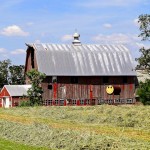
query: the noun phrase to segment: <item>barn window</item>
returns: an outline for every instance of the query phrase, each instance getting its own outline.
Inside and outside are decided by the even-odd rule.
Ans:
[[[71,83],[73,84],[78,83],[78,77],[71,77]]]
[[[115,103],[121,103],[121,100],[119,99],[115,99]]]
[[[86,102],[87,105],[90,105],[90,99],[87,99]]]
[[[51,105],[52,105],[52,100],[44,100],[43,104],[46,106]]]
[[[123,83],[127,83],[127,76],[124,76],[123,79]]]
[[[55,105],[59,105],[59,100],[55,100]]]
[[[80,105],[84,105],[84,100],[80,100]]]
[[[60,99],[60,106],[63,106],[64,104],[64,99]]]
[[[104,76],[103,79],[103,83],[108,83],[109,81],[109,77],[108,76]]]
[[[76,105],[77,101],[73,99],[72,102],[73,105]]]
[[[109,99],[108,102],[110,104],[114,103],[113,102],[113,100]]]
[[[132,104],[133,102],[133,100],[131,99],[127,99],[127,104]]]
[[[48,89],[51,90],[52,90],[52,85],[48,85]]]

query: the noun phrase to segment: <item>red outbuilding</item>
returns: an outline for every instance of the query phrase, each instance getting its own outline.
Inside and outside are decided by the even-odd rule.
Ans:
[[[27,95],[27,90],[32,86],[30,85],[4,85],[4,86],[1,91],[0,94],[0,107],[8,108],[10,107],[17,106],[21,100],[22,97],[26,95]]]

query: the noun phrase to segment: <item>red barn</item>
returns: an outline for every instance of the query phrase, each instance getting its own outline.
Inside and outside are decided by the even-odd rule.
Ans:
[[[134,92],[135,94],[135,86],[136,74],[131,56],[129,50],[123,45],[109,45],[87,44],[82,44],[79,40],[79,34],[75,32],[74,37],[74,41],[70,44],[67,45],[63,44],[37,44],[35,43],[31,44],[27,44],[27,51],[25,68],[25,72],[29,71],[29,70],[34,68],[41,72],[46,74],[46,78],[41,85],[44,91],[43,96],[44,101],[45,101],[44,105],[90,105],[106,103],[113,104],[135,103]],[[28,83],[28,79],[26,79],[26,83]]]
[[[1,91],[0,94],[0,107],[8,108],[11,107],[18,105],[21,99],[20,98],[24,96],[22,95],[27,95],[27,90],[32,86],[30,85],[4,85],[4,86]]]

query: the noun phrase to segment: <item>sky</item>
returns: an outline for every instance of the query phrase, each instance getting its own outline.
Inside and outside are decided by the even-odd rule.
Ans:
[[[72,36],[76,30],[80,35],[80,40],[82,44],[123,44],[129,48],[133,57],[133,59],[140,56],[139,49],[141,47],[144,45],[149,46],[149,43],[141,41],[141,38],[137,36],[140,34],[138,19],[139,15],[144,14],[150,14],[150,0],[74,0],[76,1],[68,0],[0,0],[0,61],[7,59],[11,60],[12,64],[17,65],[24,65],[25,63],[26,51],[27,47],[25,43],[46,43],[67,44],[71,44],[73,40]]]

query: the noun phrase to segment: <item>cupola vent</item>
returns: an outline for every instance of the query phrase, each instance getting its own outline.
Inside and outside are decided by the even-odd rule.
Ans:
[[[79,39],[80,35],[80,33],[79,35],[76,31],[73,36],[74,40],[72,43],[72,44],[77,45],[81,45],[81,43]]]

